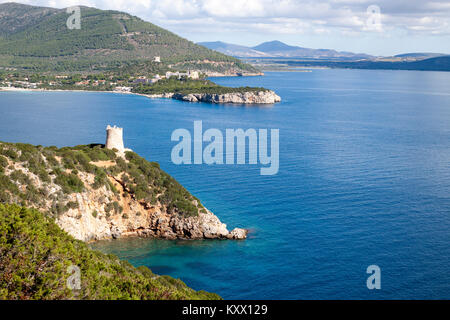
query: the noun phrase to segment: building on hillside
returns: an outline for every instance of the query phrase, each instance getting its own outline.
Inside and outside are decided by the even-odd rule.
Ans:
[[[105,145],[107,149],[116,149],[120,152],[124,152],[125,150],[124,144],[123,141],[123,128],[120,128],[116,126],[112,127],[109,124],[106,129],[107,136]]]
[[[112,150],[115,149],[119,152],[120,156],[124,157],[125,156],[125,152],[129,151],[133,151],[132,150],[124,147],[123,136],[123,128],[120,128],[116,126],[112,127],[109,124],[106,129],[107,138],[106,139],[105,147]]]
[[[133,87],[118,86],[119,87],[115,87],[114,90],[114,91],[118,92],[127,93],[131,92],[132,88]]]
[[[185,77],[192,79],[199,79],[199,73],[196,71],[188,71],[188,72],[181,73],[183,72],[166,72],[166,78],[169,79],[172,77],[178,77],[178,79],[182,79],[180,78]]]

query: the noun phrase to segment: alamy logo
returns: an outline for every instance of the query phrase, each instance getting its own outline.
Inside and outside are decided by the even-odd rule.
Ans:
[[[223,133],[218,129],[209,129],[203,132],[203,128],[202,121],[194,121],[194,132],[193,139],[190,131],[186,129],[176,129],[171,136],[171,140],[179,143],[172,148],[171,158],[173,163],[179,165],[183,164],[232,165],[236,164],[241,165],[247,164],[247,150],[248,152],[248,164],[255,165],[259,163],[264,166],[260,170],[260,175],[274,175],[278,173],[279,167],[279,129],[270,129],[270,156],[268,148],[268,129],[248,129],[245,131],[242,129],[226,129],[225,134],[225,142]],[[203,149],[204,142],[209,144]],[[192,160],[192,146],[194,152]]]
[[[367,8],[366,12],[368,16],[366,23],[366,25],[369,30],[380,31],[382,30],[381,15],[381,10],[379,6],[375,5],[371,5]]]
[[[81,12],[80,7],[76,6],[72,7],[67,8],[66,12],[69,14],[71,14],[67,20],[66,22],[67,28],[71,30],[76,29],[81,29]]]
[[[375,289],[380,290],[381,288],[381,270],[379,266],[375,265],[372,265],[367,268],[366,272],[367,274],[371,274],[368,278],[366,283],[367,287],[370,291]]]

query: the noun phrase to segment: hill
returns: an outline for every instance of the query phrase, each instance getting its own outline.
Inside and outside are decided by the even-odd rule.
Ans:
[[[319,61],[295,60],[284,59],[282,60],[273,60],[270,62],[284,64],[293,67],[320,67],[341,68],[364,69],[400,70],[438,71],[450,71],[450,56],[444,56],[420,60],[406,61],[373,61],[369,60],[365,61]]]
[[[154,274],[148,268],[143,266],[136,269],[126,261],[122,261],[112,255],[106,255],[90,249],[85,243],[76,240],[63,231],[48,217],[35,209],[28,209],[15,205],[5,205],[0,203],[0,300],[65,300],[69,299],[106,300],[142,299],[149,300],[198,299],[221,299],[218,295],[201,291],[195,291],[189,288],[180,280]],[[70,282],[69,268],[78,267],[80,272],[80,280],[78,289],[76,282]],[[68,286],[68,282],[72,284],[73,290]]]
[[[81,7],[81,29],[69,29],[66,24],[70,14],[66,10],[32,6],[14,3],[0,4],[0,68],[15,68],[20,71],[35,72],[74,72],[95,73],[113,71],[117,73],[163,73],[169,70],[181,70],[193,69],[206,73],[242,74],[259,72],[255,68],[236,59],[198,45],[144,20],[123,12],[85,7]],[[161,57],[161,63],[153,61],[155,57]]]
[[[349,52],[339,52],[335,50],[325,49],[314,49],[295,46],[291,46],[279,41],[269,41],[253,47],[240,46],[232,44],[220,42],[207,42],[199,43],[211,49],[237,57],[248,58],[296,58],[319,59],[334,59],[349,60],[368,59],[373,57],[366,54],[357,54]]]
[[[265,52],[258,51],[248,47],[239,45],[231,44],[219,41],[215,42],[201,42],[197,44],[204,46],[208,48],[228,55],[240,57],[264,57],[268,56]]]
[[[245,238],[247,234],[240,229],[229,232],[223,223],[172,177],[159,168],[158,163],[150,162],[128,150],[125,155],[105,148],[101,145],[93,145],[61,148],[36,146],[25,144],[0,143],[0,203],[13,203],[39,210],[55,220],[60,227],[78,240],[89,241],[134,236],[173,239],[228,239]]]
[[[418,59],[416,60],[423,59],[432,58],[441,56],[445,56],[445,54],[439,53],[420,52],[416,53],[406,53],[393,56],[396,57],[401,58]]]
[[[266,53],[273,52],[292,51],[300,49],[305,49],[300,47],[292,46],[288,45],[280,41],[272,41],[268,42],[265,42],[258,45],[254,47],[251,47],[255,50],[258,50],[264,52],[268,52]]]

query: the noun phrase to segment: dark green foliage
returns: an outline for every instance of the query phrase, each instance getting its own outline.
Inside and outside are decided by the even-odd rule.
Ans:
[[[74,173],[67,174],[63,172],[60,172],[55,179],[54,182],[62,187],[63,192],[67,194],[74,193],[79,193],[83,191],[84,187],[84,183],[79,179],[77,175],[73,174]]]
[[[12,171],[9,176],[11,180],[16,182],[22,185],[28,185],[30,184],[30,180],[26,174],[21,171],[17,170]]]
[[[79,206],[78,202],[68,202],[66,205],[68,209],[75,209],[79,207]]]
[[[9,158],[14,161],[18,160],[19,157],[17,152],[10,148],[6,147],[7,148],[2,148],[0,151],[1,154]]]
[[[0,167],[3,168],[7,167],[8,163],[7,159],[3,156],[0,156]]]
[[[189,288],[181,281],[165,276],[161,277],[154,274],[146,267],[135,268],[126,261],[122,261],[112,255],[106,255],[91,249],[84,243],[76,240],[64,232],[50,219],[37,210],[27,209],[14,205],[6,205],[0,204],[0,300],[7,299],[17,300],[40,299],[48,300],[57,299],[92,299],[101,300],[124,299],[221,299],[218,295],[201,291],[197,292]],[[81,290],[72,290],[67,287],[67,281],[70,274],[67,268],[73,265],[80,267],[81,275]]]
[[[195,217],[203,207],[198,199],[193,196],[173,178],[162,170],[158,163],[148,161],[133,152],[126,152],[126,161],[111,150],[106,149],[99,145],[89,145],[63,148],[59,149],[55,147],[39,147],[23,144],[16,144],[0,143],[0,149],[18,160],[20,154],[24,164],[45,183],[50,183],[53,177],[53,182],[62,187],[62,195],[82,192],[85,188],[83,181],[78,177],[82,173],[90,173],[95,175],[93,186],[94,190],[104,187],[118,195],[119,193],[111,181],[112,177],[121,177],[121,182],[125,188],[124,193],[131,196],[140,201],[144,201],[153,205],[161,204],[166,207],[169,213]],[[3,186],[0,197],[3,203],[12,201],[18,203],[22,201],[31,205],[36,205],[45,199],[46,189],[39,190],[33,189],[30,179],[26,174],[19,170],[13,170],[8,176],[0,172],[0,187]],[[52,207],[51,211],[53,215],[58,215],[68,210],[72,206],[65,200],[59,197]],[[109,216],[122,213],[123,209],[118,203],[109,200],[104,202]],[[98,161],[111,161],[113,165],[107,168],[101,168],[91,163]],[[27,187],[26,192],[19,192],[18,185]],[[7,165],[5,155],[2,162]],[[14,160],[9,156],[10,161]],[[61,159],[60,163],[57,158]]]
[[[255,72],[255,68],[236,59],[198,45],[134,16],[116,11],[106,11],[81,6],[81,30],[71,30],[66,27],[66,21],[70,15],[63,10],[35,7],[18,4],[0,4],[0,66],[18,68],[22,71],[30,73],[45,72],[94,73],[113,71],[117,75],[149,73],[165,73],[169,64],[182,69],[193,68],[221,72],[231,70]],[[151,63],[154,56],[160,56],[163,63]],[[205,59],[222,63],[203,63]]]
[[[95,171],[96,175],[94,180],[94,184],[91,186],[95,189],[98,189],[103,186],[107,183],[107,176],[105,172],[102,168],[98,168],[98,166]]]
[[[207,80],[178,79],[175,77],[171,77],[173,78],[161,80],[154,84],[148,85],[139,84],[133,88],[133,92],[144,94],[153,94],[174,93],[187,94],[191,93],[206,94],[215,94],[238,93],[261,91],[268,91],[264,88],[254,87],[240,87],[236,88],[220,86],[211,81]]]
[[[145,200],[155,205],[157,199],[162,204],[167,206],[169,213],[176,213],[183,214],[187,216],[197,216],[199,209],[193,203],[196,199],[180,184],[172,177],[160,169],[158,164],[146,161],[146,160],[133,152],[127,152],[126,157],[129,162],[127,171],[130,177],[132,182],[127,183],[127,188],[135,195],[138,200]]]

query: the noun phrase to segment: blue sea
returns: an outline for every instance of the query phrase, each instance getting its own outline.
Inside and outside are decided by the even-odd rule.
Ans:
[[[436,72],[358,70],[330,70],[310,72],[273,72],[263,77],[217,78],[216,83],[232,86],[261,86],[274,89],[284,101],[274,106],[237,106],[213,105],[108,93],[45,92],[0,92],[0,141],[62,146],[105,142],[105,127],[109,124],[124,127],[125,145],[151,161],[156,161],[197,197],[230,228],[243,227],[252,230],[246,241],[175,241],[135,239],[102,242],[93,245],[96,249],[115,254],[136,266],[145,265],[155,272],[179,278],[195,289],[215,292],[228,299],[450,299],[450,73]],[[186,128],[192,132],[194,120],[203,120],[203,129],[280,129],[280,169],[276,176],[260,176],[260,165],[174,165],[171,161],[171,150],[176,143],[171,141],[171,133],[178,128]],[[366,268],[375,264],[381,268],[381,290],[368,290]]]

